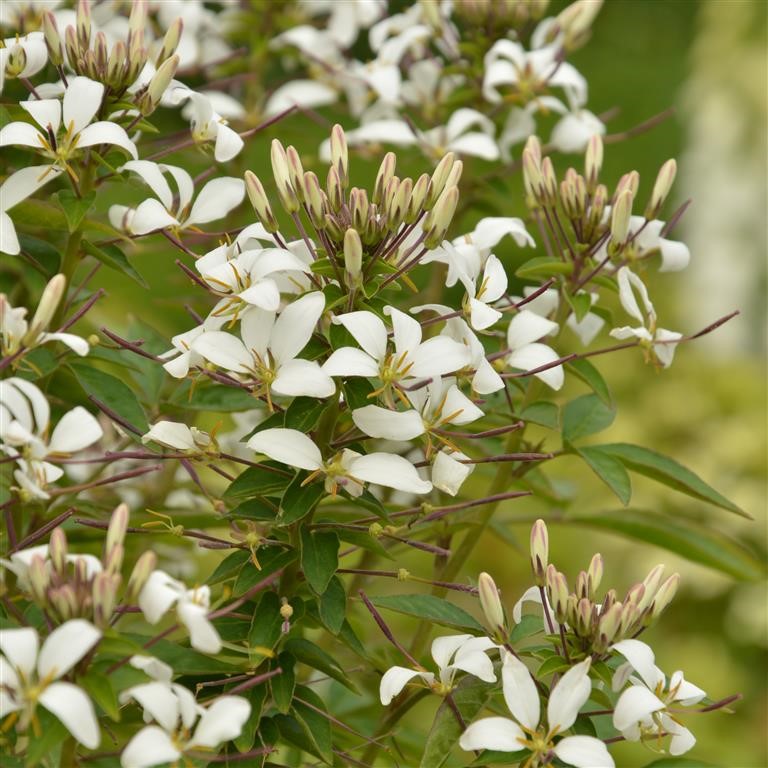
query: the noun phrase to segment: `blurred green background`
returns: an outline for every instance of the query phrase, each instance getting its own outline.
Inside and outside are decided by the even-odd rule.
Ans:
[[[591,42],[571,58],[590,83],[590,108],[597,114],[621,107],[609,124],[609,133],[621,132],[674,105],[675,115],[648,132],[607,149],[604,175],[610,184],[633,167],[641,173],[641,196],[648,195],[658,166],[670,156],[679,159],[679,172],[672,209],[690,196],[694,202],[675,234],[691,244],[692,262],[687,272],[647,276],[664,327],[692,333],[735,308],[743,314],[713,335],[679,349],[672,369],[658,373],[631,352],[600,358],[599,365],[619,402],[618,418],[600,442],[630,441],[655,448],[687,465],[756,518],[747,522],[635,476],[633,506],[692,518],[744,544],[764,562],[766,541],[766,491],[765,244],[766,230],[766,3],[762,0],[609,0],[598,18]],[[656,650],[657,662],[668,674],[679,668],[715,700],[738,691],[745,697],[733,714],[692,715],[687,721],[699,740],[692,755],[727,768],[768,767],[766,679],[768,593],[764,582],[735,579],[652,546],[574,526],[551,524],[552,561],[572,579],[597,550],[606,558],[605,582],[621,592],[660,561],[682,574],[682,587],[672,608],[646,638]],[[93,319],[122,332],[133,315],[171,336],[192,325],[182,306],[187,301],[203,310],[200,294],[173,265],[164,240],[150,237],[134,252],[133,263],[151,285],[151,293],[104,270],[95,283],[108,289],[110,299],[99,304]],[[521,543],[517,552],[495,535],[486,535],[464,575],[491,570],[503,591],[508,609],[529,582],[526,541],[530,522],[542,509],[533,499],[508,504],[499,515],[509,533]],[[267,177],[269,141],[275,136],[297,145],[309,168],[326,128],[299,114],[249,142],[245,153],[221,172],[238,175],[247,167]],[[551,473],[579,484],[585,512],[616,508],[615,498],[577,462],[564,458],[553,465]],[[654,756],[638,744],[616,747],[616,764],[628,768],[649,763]],[[508,179],[508,215],[522,214],[521,178]],[[373,173],[377,161],[353,159],[353,182]],[[414,153],[404,166],[419,173],[427,164]],[[407,556],[397,565],[418,570],[419,557]],[[354,723],[355,701],[338,699]],[[582,161],[578,158],[558,158],[558,170]],[[520,259],[520,252],[506,245],[499,255]],[[225,223],[229,227],[247,220],[244,211]],[[404,620],[396,626],[406,634],[414,625]],[[198,171],[210,163],[200,155]]]

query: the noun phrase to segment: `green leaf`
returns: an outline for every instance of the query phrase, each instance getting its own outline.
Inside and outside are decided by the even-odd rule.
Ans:
[[[325,762],[323,756],[318,752],[314,743],[309,737],[306,732],[306,726],[294,717],[287,715],[278,714],[273,719],[279,729],[280,737],[286,742],[297,747],[303,752],[311,754]],[[269,762],[263,768],[284,768],[285,764],[277,764]]]
[[[245,593],[252,587],[280,569],[296,560],[297,556],[296,550],[276,547],[264,547],[259,550],[258,555],[261,568],[257,569],[252,563],[246,563],[239,573],[233,589],[233,595],[237,597]]]
[[[524,421],[535,423],[556,431],[559,427],[560,416],[558,406],[554,403],[543,401],[537,401],[526,407],[518,416]]]
[[[273,649],[276,645],[281,636],[281,630],[283,619],[280,613],[281,602],[279,596],[274,591],[266,591],[262,595],[253,614],[250,630],[248,634],[248,643],[251,648],[257,647]]]
[[[214,657],[200,653],[190,648],[181,645],[176,641],[161,640],[152,645],[152,655],[171,666],[176,674],[183,675],[216,674],[230,674],[239,669],[236,665],[225,660],[226,656],[222,653]],[[146,636],[142,636],[126,633],[128,638],[143,645],[152,638]]]
[[[286,713],[289,711],[296,683],[294,670],[295,662],[295,658],[290,654],[285,652],[280,654],[272,664],[273,669],[281,668],[282,672],[270,680],[272,695],[275,705],[281,713]]]
[[[566,367],[592,389],[592,390],[606,405],[611,405],[612,399],[608,386],[599,370],[586,358],[573,360],[566,364]]]
[[[589,311],[593,302],[588,292],[580,292],[573,295],[568,291],[566,291],[565,296],[566,300],[574,312],[575,318],[577,322],[581,322]]]
[[[78,679],[78,684],[85,689],[92,699],[104,712],[108,717],[114,721],[118,721],[120,717],[117,695],[113,687],[110,677],[106,673],[106,669],[99,670],[92,668],[87,675]]]
[[[368,380],[361,377],[351,377],[343,383],[343,388],[345,399],[349,406],[352,410],[363,407],[366,405],[370,405],[372,401],[369,395],[373,392],[375,388]]]
[[[326,530],[314,532],[304,527],[301,530],[301,567],[309,586],[318,594],[324,593],[331,579],[338,567],[338,560],[339,538],[335,532]]]
[[[632,509],[626,509],[613,512],[605,512],[593,515],[576,515],[568,517],[569,522],[617,533],[667,549],[693,561],[728,574],[742,580],[759,580],[765,576],[765,568],[758,558],[736,542],[702,525],[657,513]]]
[[[319,398],[299,396],[295,398],[284,413],[284,427],[298,430],[306,433],[314,429],[327,406],[327,402]]]
[[[441,768],[449,758],[463,731],[449,705],[444,701],[438,709],[427,739],[419,768]],[[465,722],[471,722],[486,705],[492,694],[492,689],[481,681],[467,675],[452,692],[453,699]]]
[[[94,203],[96,196],[96,192],[91,192],[79,198],[70,189],[63,189],[53,195],[52,197],[63,211],[67,221],[68,231],[71,233],[78,229],[82,221]]]
[[[286,489],[280,504],[280,510],[276,522],[280,525],[289,525],[301,519],[311,512],[317,504],[326,494],[324,484],[316,482],[302,487],[302,484],[308,475],[304,472],[299,472]]]
[[[48,242],[27,234],[19,233],[18,235],[21,251],[28,255],[44,269],[48,275],[53,275],[59,271],[61,256],[60,251]]]
[[[81,247],[84,252],[92,256],[107,267],[122,273],[145,288],[149,287],[145,280],[131,264],[126,255],[115,244],[109,244],[101,246],[97,246],[86,239],[81,242]]]
[[[268,503],[264,497],[245,500],[229,511],[227,517],[234,518],[267,521],[274,521],[278,511],[277,505]]]
[[[600,398],[593,394],[588,394],[577,398],[566,404],[563,410],[563,439],[569,442],[600,432],[611,425],[615,416],[615,410],[606,405]]]
[[[654,761],[645,765],[644,768],[718,768],[714,763],[704,762],[695,758],[680,757],[676,758],[672,757],[665,757]]]
[[[539,667],[536,673],[536,679],[540,679],[555,673],[563,672],[571,666],[566,659],[559,655],[555,654],[546,659]]]
[[[359,693],[358,689],[346,675],[337,661],[321,648],[310,641],[303,638],[294,637],[287,640],[284,646],[284,650],[294,655],[296,660],[336,680],[354,693]]]
[[[515,275],[521,278],[529,278],[544,279],[560,275],[568,275],[572,273],[573,269],[573,264],[545,257],[536,257],[527,261],[516,270]]]
[[[378,608],[383,608],[443,625],[476,631],[484,631],[483,627],[469,614],[461,608],[446,600],[431,595],[411,594],[374,597],[370,598],[371,602]]]
[[[543,631],[543,626],[541,617],[532,615],[523,615],[520,622],[511,630],[509,637],[509,642],[513,645],[525,639]]]
[[[271,462],[265,462],[259,466],[250,466],[231,483],[223,494],[223,499],[227,501],[242,501],[257,496],[273,496],[283,492],[293,478],[293,474],[288,474],[281,466]]]
[[[40,737],[30,738],[26,752],[26,768],[38,768],[46,762],[44,758],[49,755],[66,741],[69,736],[67,729],[59,720],[42,707],[37,707],[35,715],[39,718]],[[52,759],[50,764],[55,764]]]
[[[632,493],[630,476],[621,461],[599,446],[585,446],[577,449],[577,453],[589,466],[594,472],[616,495],[625,507],[629,503]]]
[[[674,460],[650,449],[626,443],[615,443],[601,446],[603,450],[620,459],[628,469],[651,478],[674,489],[700,500],[705,501],[752,520],[751,515],[723,496],[705,482],[697,475]]]
[[[292,708],[293,714],[314,746],[317,754],[328,764],[333,764],[333,753],[331,723],[327,716],[322,715],[326,710],[323,700],[313,691],[309,687],[299,686],[296,690]]]
[[[198,384],[192,387],[191,382],[185,381],[172,395],[170,402],[181,407],[195,410],[225,412],[234,412],[247,411],[253,409],[257,402],[251,394],[239,388],[226,386],[218,383],[210,386]]]
[[[123,381],[92,366],[85,363],[76,363],[72,362],[69,366],[86,393],[102,402],[118,415],[138,430],[138,434],[145,434],[149,428],[145,413],[136,396]]]
[[[324,592],[318,597],[318,609],[319,615],[323,623],[332,634],[336,635],[340,632],[345,620],[346,610],[346,593],[343,585],[338,577],[334,575],[329,582],[328,586]]]

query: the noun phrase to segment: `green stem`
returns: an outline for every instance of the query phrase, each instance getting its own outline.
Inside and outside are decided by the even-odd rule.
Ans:
[[[79,765],[79,761],[77,755],[77,743],[73,737],[69,737],[63,742],[60,757],[59,768],[77,768]]]

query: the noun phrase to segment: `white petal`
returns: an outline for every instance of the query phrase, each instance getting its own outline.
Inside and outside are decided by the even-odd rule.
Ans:
[[[155,657],[137,654],[130,658],[129,662],[131,666],[144,672],[150,677],[159,682],[170,683],[173,676],[173,671],[171,667]]]
[[[618,700],[614,709],[613,718],[614,727],[621,732],[645,719],[654,712],[665,708],[665,704],[646,687],[639,685],[633,685],[622,693]]]
[[[135,144],[131,141],[126,132],[122,127],[114,123],[107,121],[99,121],[84,128],[79,135],[77,146],[82,147],[104,144],[108,144],[118,146],[126,151],[135,160],[138,156],[138,152]]]
[[[443,418],[451,414],[450,423],[456,425],[462,425],[470,423],[484,416],[483,411],[479,408],[457,388],[455,384],[449,387],[445,397],[445,401],[442,410]]]
[[[120,702],[125,703],[132,699],[136,701],[144,711],[145,715],[155,721],[165,730],[171,732],[179,725],[179,703],[177,697],[166,682],[154,681],[132,687],[120,694]]]
[[[54,682],[45,688],[39,698],[39,702],[62,722],[76,740],[90,749],[96,749],[100,742],[100,730],[93,705],[89,697],[79,688],[71,683],[61,682]]]
[[[494,309],[482,301],[472,298],[470,301],[470,322],[472,327],[476,330],[484,330],[492,326],[502,317],[502,313]]]
[[[435,457],[432,464],[431,480],[434,487],[453,496],[457,494],[465,480],[473,470],[473,465],[460,463],[457,458],[467,458],[461,453],[455,453],[450,455],[444,451],[439,451]]]
[[[659,344],[657,343],[653,345],[653,350],[663,367],[669,367],[673,361],[676,345],[675,343],[669,343]],[[673,342],[682,338],[682,334],[661,328],[656,330],[655,341]]]
[[[139,175],[142,179],[151,189],[166,209],[170,210],[173,204],[173,194],[167,181],[162,172],[162,166],[151,161],[143,160],[133,160],[125,163],[120,170],[125,171],[132,171]]]
[[[507,361],[510,366],[525,371],[533,370],[553,362],[559,358],[558,354],[551,348],[545,345],[537,343],[531,343],[515,351],[509,356]],[[564,380],[564,371],[562,365],[557,365],[534,374],[538,378],[543,381],[554,390],[558,390],[562,387]]]
[[[636,639],[624,639],[612,645],[611,650],[619,652],[630,663],[632,667],[640,676],[649,689],[654,690],[659,683],[664,683],[664,673],[656,666],[654,652],[648,644]]]
[[[13,221],[5,211],[0,210],[0,253],[5,253],[9,255],[19,255],[21,248]]]
[[[219,162],[226,162],[234,158],[240,152],[244,145],[243,139],[235,130],[224,124],[220,124],[218,128],[215,145],[214,154],[215,159]]]
[[[375,360],[383,360],[386,354],[387,338],[387,330],[382,320],[372,312],[364,311],[358,311],[335,316],[333,322],[342,324],[362,348]]]
[[[220,331],[210,331],[202,334],[193,342],[192,349],[214,364],[227,370],[242,373],[248,372],[253,363],[253,357],[241,340],[230,334]]]
[[[305,108],[311,108],[328,105],[335,102],[338,97],[337,92],[326,84],[311,80],[300,79],[291,81],[275,90],[269,98],[265,107],[264,113],[265,117],[276,115],[295,105]]]
[[[43,147],[40,139],[41,134],[37,128],[30,123],[20,122],[13,122],[4,126],[0,131],[0,147],[15,145],[27,146],[39,149]],[[3,204],[3,210],[11,207]]]
[[[186,226],[208,223],[224,217],[243,201],[245,194],[244,180],[231,177],[223,177],[211,180],[200,191],[184,224]]]
[[[477,677],[485,682],[491,683],[496,682],[496,676],[494,672],[493,663],[487,654],[481,651],[459,656],[458,654],[452,666]]]
[[[176,184],[178,191],[178,211],[185,211],[192,199],[194,191],[194,184],[192,178],[188,172],[182,168],[176,166],[164,164],[160,166],[162,171],[170,173]]]
[[[428,493],[432,488],[432,484],[420,478],[415,467],[403,457],[386,453],[372,453],[353,460],[349,468],[349,473],[353,478],[365,482],[369,482],[407,492],[419,494]]]
[[[151,573],[138,598],[138,603],[146,620],[151,624],[156,624],[160,619],[180,597],[185,590],[185,586],[161,570],[156,570]]]
[[[193,648],[204,653],[215,654],[220,653],[222,645],[221,639],[211,623],[207,618],[208,607],[189,601],[180,600],[177,605],[177,613],[182,623],[187,627],[190,637],[190,643]]]
[[[149,198],[140,203],[128,218],[124,219],[127,230],[132,234],[141,235],[179,225],[179,221],[165,209],[160,201],[153,198]],[[124,226],[121,221],[121,228]]]
[[[292,466],[312,471],[322,468],[322,456],[319,449],[311,439],[302,432],[294,429],[273,428],[259,431],[249,439],[247,445],[253,450],[277,461]]]
[[[676,756],[683,754],[691,749],[696,744],[696,739],[691,731],[687,728],[678,723],[668,716],[662,714],[662,728],[668,733],[672,735],[669,751],[671,755]]]
[[[128,743],[121,754],[121,768],[149,768],[153,766],[174,762],[183,755],[176,747],[168,733],[157,726],[148,726],[139,731]]]
[[[102,636],[102,632],[89,622],[82,619],[72,619],[54,629],[44,642],[40,651],[37,662],[37,670],[40,677],[58,678],[64,675],[88,653]]]
[[[637,291],[642,301],[646,313],[651,317],[655,317],[655,311],[648,294],[647,289],[642,280],[627,267],[621,267],[617,274],[617,278],[620,302],[627,313],[641,323],[645,325],[645,319],[636,299],[633,290]]]
[[[475,363],[477,367],[472,383],[473,390],[480,394],[490,394],[498,391],[504,388],[504,381],[489,362],[483,357],[479,362]]]
[[[55,135],[57,133],[61,122],[61,112],[62,110],[61,101],[57,99],[43,99],[37,100],[22,101],[18,104],[45,130],[49,125]]]
[[[431,655],[437,666],[441,670],[449,666],[453,656],[459,648],[473,637],[471,634],[461,634],[457,635],[439,636],[434,639],[431,646]]]
[[[322,366],[323,371],[332,376],[351,376],[376,377],[379,373],[379,366],[378,362],[361,349],[350,347],[343,347],[333,352]]]
[[[373,405],[369,405],[354,410],[351,415],[356,426],[367,435],[371,437],[395,440],[410,440],[424,433],[425,429],[421,415],[414,410],[399,412]]]
[[[169,421],[160,421],[153,425],[147,433],[142,436],[142,442],[146,442],[153,441],[161,445],[182,450],[194,450],[197,448],[191,430],[186,424]]]
[[[29,628],[12,629],[0,630],[0,650],[15,669],[21,672],[28,678],[35,668],[35,663],[37,658],[39,639],[36,630]]]
[[[50,452],[65,454],[78,451],[93,444],[103,436],[103,431],[97,419],[80,405],[65,414],[59,421],[52,434],[49,445]]]
[[[534,681],[527,667],[518,659],[511,654],[507,653],[504,658],[501,672],[503,693],[505,701],[510,711],[517,721],[525,727],[534,730],[538,727],[540,716],[540,706],[539,695]]]
[[[675,691],[674,700],[679,701],[685,706],[690,706],[696,704],[706,696],[706,692],[697,686],[685,680],[682,671],[676,671],[671,675],[669,686],[669,691]]]
[[[280,300],[280,293],[274,281],[269,279],[264,279],[257,282],[238,294],[239,298],[245,302],[271,312],[275,312],[279,308]]]
[[[510,719],[501,717],[489,717],[477,721],[469,725],[459,739],[459,744],[462,749],[467,751],[490,750],[512,752],[524,749],[526,737],[524,733],[517,723]]]
[[[498,244],[504,236],[508,235],[512,237],[519,246],[535,246],[535,242],[526,229],[522,219],[511,217],[487,217],[480,220],[468,237],[476,247],[482,250],[489,249]]]
[[[250,703],[244,698],[236,696],[223,696],[210,705],[200,719],[191,741],[192,746],[208,748],[213,748],[222,743],[236,738],[240,735],[243,726],[250,715],[251,709]]]
[[[313,292],[305,295],[288,305],[278,317],[273,328],[269,345],[274,357],[278,363],[283,363],[295,357],[307,344],[323,312],[325,304],[324,295],[320,292]]]
[[[389,315],[392,323],[395,348],[397,355],[401,355],[411,353],[419,346],[422,336],[421,326],[416,319],[393,307],[389,306],[384,309],[385,314]]]
[[[575,768],[614,768],[615,764],[605,744],[599,739],[583,735],[576,735],[567,737],[558,742],[554,750],[559,759],[568,765],[575,766]]]
[[[430,377],[454,372],[470,365],[470,355],[468,347],[445,336],[437,336],[427,340],[416,348],[411,356],[413,364],[408,373],[408,377]]]
[[[597,117],[587,110],[579,110],[578,112],[566,114],[553,128],[550,139],[550,144],[558,150],[565,153],[580,153],[585,150],[589,141],[594,135],[605,135],[605,126]]]
[[[74,134],[80,133],[84,127],[88,125],[96,114],[101,106],[104,89],[103,85],[86,77],[71,78],[63,97],[63,118],[64,128],[68,129],[72,122],[74,126]]]
[[[415,677],[419,676],[419,671],[397,666],[388,669],[384,674],[380,682],[380,700],[382,705],[386,706],[390,704],[393,698],[397,696],[403,689],[408,682]]]
[[[659,272],[678,271],[685,269],[688,265],[690,261],[690,252],[688,248],[684,243],[665,239],[661,239],[659,243],[662,262]]]
[[[268,311],[259,307],[250,307],[241,314],[241,336],[244,344],[250,352],[260,358],[265,359],[270,338],[272,334],[276,316],[274,312]]]
[[[491,254],[488,258],[485,265],[483,277],[484,287],[481,297],[484,302],[492,302],[497,300],[507,291],[508,279],[500,260],[495,255]]]
[[[591,659],[589,657],[583,661],[569,669],[557,683],[550,695],[547,710],[547,716],[550,729],[559,726],[559,732],[567,730],[575,721],[581,708],[590,696],[592,686],[589,676],[589,671]]]
[[[492,137],[480,132],[472,132],[463,135],[449,142],[447,149],[457,153],[477,157],[490,161],[499,159],[499,149],[496,143]]]
[[[516,350],[540,339],[558,330],[558,324],[543,317],[527,309],[523,309],[515,315],[509,325],[507,333],[507,342],[510,349]]]
[[[50,341],[59,341],[64,344],[80,356],[86,356],[91,348],[86,340],[74,334],[66,333],[44,333],[40,336],[39,343],[46,343]]]
[[[276,377],[271,385],[271,390],[279,394],[294,396],[305,396],[321,398],[329,397],[335,393],[336,387],[331,377],[321,368],[317,362],[297,358],[286,362],[278,368]]]

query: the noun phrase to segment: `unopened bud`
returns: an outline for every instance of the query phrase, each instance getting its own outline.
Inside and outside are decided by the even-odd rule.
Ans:
[[[80,57],[79,47],[77,41],[77,34],[74,26],[70,25],[66,27],[64,37],[64,45],[69,65],[74,69],[76,68]]]
[[[540,587],[547,585],[548,555],[548,531],[545,522],[541,519],[537,519],[532,527],[530,537],[530,556],[531,566],[535,584]]]
[[[29,584],[30,591],[34,599],[39,605],[44,606],[47,601],[47,592],[50,582],[50,577],[47,564],[44,558],[38,555],[34,555],[31,559],[27,571],[27,577]]]
[[[126,602],[134,602],[138,597],[149,577],[154,570],[157,562],[157,557],[153,551],[147,550],[140,555],[131,573],[126,589]]]
[[[148,13],[147,0],[133,0],[128,24],[129,32],[129,39],[143,33],[147,23]]]
[[[48,601],[61,620],[66,621],[77,616],[80,608],[74,589],[70,584],[64,584],[48,591]]]
[[[608,194],[607,189],[604,184],[599,184],[596,189],[592,197],[587,221],[588,223],[589,231],[594,232],[600,225],[602,221],[604,212],[608,201]]]
[[[413,183],[410,178],[406,178],[400,184],[390,203],[387,213],[388,223],[390,227],[397,227],[404,220],[410,201]]]
[[[300,207],[299,200],[291,184],[290,177],[290,171],[286,151],[282,144],[278,139],[274,139],[271,146],[271,162],[273,173],[281,203],[285,209],[289,214],[296,213]]]
[[[589,598],[588,591],[588,582],[587,573],[584,571],[580,571],[577,576],[575,587],[575,593],[579,599]]]
[[[545,157],[542,161],[540,167],[543,184],[543,192],[546,204],[552,206],[556,203],[557,197],[557,180],[552,161],[549,157]]]
[[[289,146],[286,150],[286,156],[288,164],[290,184],[293,187],[300,202],[304,202],[303,184],[304,178],[304,170],[298,153],[294,146]]]
[[[324,193],[320,186],[319,180],[314,172],[305,172],[302,185],[303,189],[303,195],[307,210],[313,225],[316,229],[320,229],[324,228]]]
[[[436,167],[431,177],[428,193],[424,206],[424,210],[429,210],[434,207],[447,185],[447,181],[457,158],[453,152],[448,152],[440,161]]]
[[[105,75],[108,61],[108,49],[106,37],[103,32],[98,32],[96,35],[93,49],[94,55],[94,62],[96,71],[100,77]]]
[[[348,150],[346,138],[343,128],[339,124],[335,124],[332,129],[331,134],[330,141],[331,161],[333,166],[337,170],[342,187],[346,189],[349,181],[348,166]]]
[[[78,48],[82,53],[89,48],[91,31],[91,13],[89,0],[79,0],[77,5],[76,16],[76,28]]]
[[[648,205],[645,212],[646,219],[652,219],[656,218],[668,196],[670,192],[676,176],[677,166],[675,159],[670,159],[662,165],[658,173]]]
[[[117,41],[113,47],[108,60],[106,78],[106,82],[114,88],[118,88],[122,85],[125,75],[127,63],[127,50],[123,41]]]
[[[362,274],[362,261],[363,251],[362,244],[359,233],[354,228],[348,228],[344,236],[344,242],[343,249],[345,270],[349,287],[354,287],[359,284]]]
[[[422,174],[415,183],[412,190],[407,212],[404,219],[405,223],[408,224],[415,222],[421,213],[429,192],[430,182],[430,178],[428,174]]]
[[[61,528],[55,528],[51,535],[49,542],[49,556],[54,570],[60,574],[66,573],[68,548],[66,535]]]
[[[349,205],[352,218],[352,225],[359,232],[363,232],[366,228],[370,212],[370,206],[366,190],[354,188],[350,191],[349,201]]]
[[[394,153],[388,152],[384,157],[380,165],[374,187],[374,191],[372,197],[372,202],[377,205],[380,205],[384,197],[384,192],[390,180],[394,175],[396,164],[396,157]]]
[[[101,572],[94,577],[92,588],[93,614],[94,622],[97,626],[106,627],[110,621],[115,607],[117,603],[117,593],[120,585],[121,577],[115,573]]]
[[[478,592],[482,610],[486,619],[487,625],[493,635],[505,636],[505,620],[503,608],[500,600],[498,590],[492,577],[487,572],[481,572],[478,578]]]
[[[617,632],[617,637],[625,636],[630,633],[635,626],[640,614],[635,603],[631,602],[625,602],[622,607],[622,611]]]
[[[600,172],[602,167],[604,152],[603,140],[599,134],[594,134],[590,138],[587,144],[585,155],[585,174],[588,192],[593,193],[597,186]]]
[[[428,249],[433,249],[442,243],[455,213],[459,197],[458,187],[454,186],[444,190],[427,218],[431,217],[431,226],[427,230],[427,222],[425,218],[425,230],[427,234],[423,245]]]
[[[53,14],[49,11],[44,11],[42,21],[43,31],[50,62],[56,67],[60,67],[63,62],[63,51],[62,40]]]
[[[628,590],[624,600],[625,604],[630,604],[638,605],[642,599],[645,593],[645,586],[641,583],[632,586]]]
[[[123,546],[129,519],[129,511],[128,507],[125,503],[121,503],[115,509],[111,515],[105,541],[104,554],[107,556],[113,547],[118,545]]]
[[[273,213],[262,184],[259,178],[248,169],[244,175],[246,190],[250,201],[258,218],[268,232],[273,233],[277,231],[278,225]]]
[[[163,96],[171,83],[176,73],[180,60],[178,56],[174,55],[163,62],[163,63],[157,70],[150,81],[147,90],[139,100],[139,108],[144,116],[151,114],[159,105]]]
[[[557,25],[564,35],[564,47],[568,52],[577,48],[587,39],[593,22],[603,3],[603,0],[577,0],[565,8],[556,18]]]
[[[104,557],[104,572],[115,574],[119,573],[122,567],[124,555],[124,548],[122,544],[115,544]]]
[[[569,599],[570,597],[566,578],[563,573],[558,572],[554,565],[550,564],[546,568],[546,584],[550,602],[556,619],[559,624],[564,624],[568,621]]]
[[[632,171],[622,176],[616,186],[614,193],[614,204],[617,197],[625,190],[630,190],[634,199],[639,189],[639,173],[636,171]]]
[[[632,210],[633,197],[632,193],[629,189],[625,189],[619,195],[613,207],[611,214],[611,242],[616,247],[623,246],[626,242],[629,234]]]
[[[44,290],[35,313],[22,342],[27,345],[33,345],[41,334],[47,329],[60,303],[66,289],[66,277],[62,274],[57,274],[49,281]]]
[[[583,598],[578,601],[576,609],[576,623],[574,628],[577,634],[583,637],[587,637],[592,633],[593,605],[587,598]]]
[[[456,160],[453,164],[446,180],[445,184],[445,188],[449,188],[453,186],[458,186],[463,172],[463,162],[460,160]]]
[[[616,636],[620,626],[622,613],[622,607],[621,603],[614,603],[609,610],[601,613],[598,622],[596,643],[594,645],[593,650],[599,653],[604,653],[608,648]]]
[[[602,556],[597,552],[592,558],[588,567],[587,573],[588,577],[588,597],[593,600],[603,578],[604,565]]]
[[[650,606],[661,583],[664,573],[665,567],[662,563],[652,569],[643,581],[644,591],[643,597],[638,603],[638,608],[641,612]]]
[[[652,603],[651,614],[653,620],[657,619],[673,599],[678,589],[680,578],[679,574],[675,573],[664,581],[659,587],[654,598]]]
[[[544,181],[539,162],[529,150],[525,149],[522,154],[523,179],[527,195],[533,200],[541,204],[545,203],[544,185]]]
[[[325,214],[324,219],[324,229],[327,235],[336,243],[341,243],[343,240],[345,231],[341,229],[336,219],[331,214]]]
[[[164,37],[162,46],[155,60],[155,66],[158,67],[175,53],[178,47],[183,31],[183,22],[182,18],[177,18],[169,27]]]

